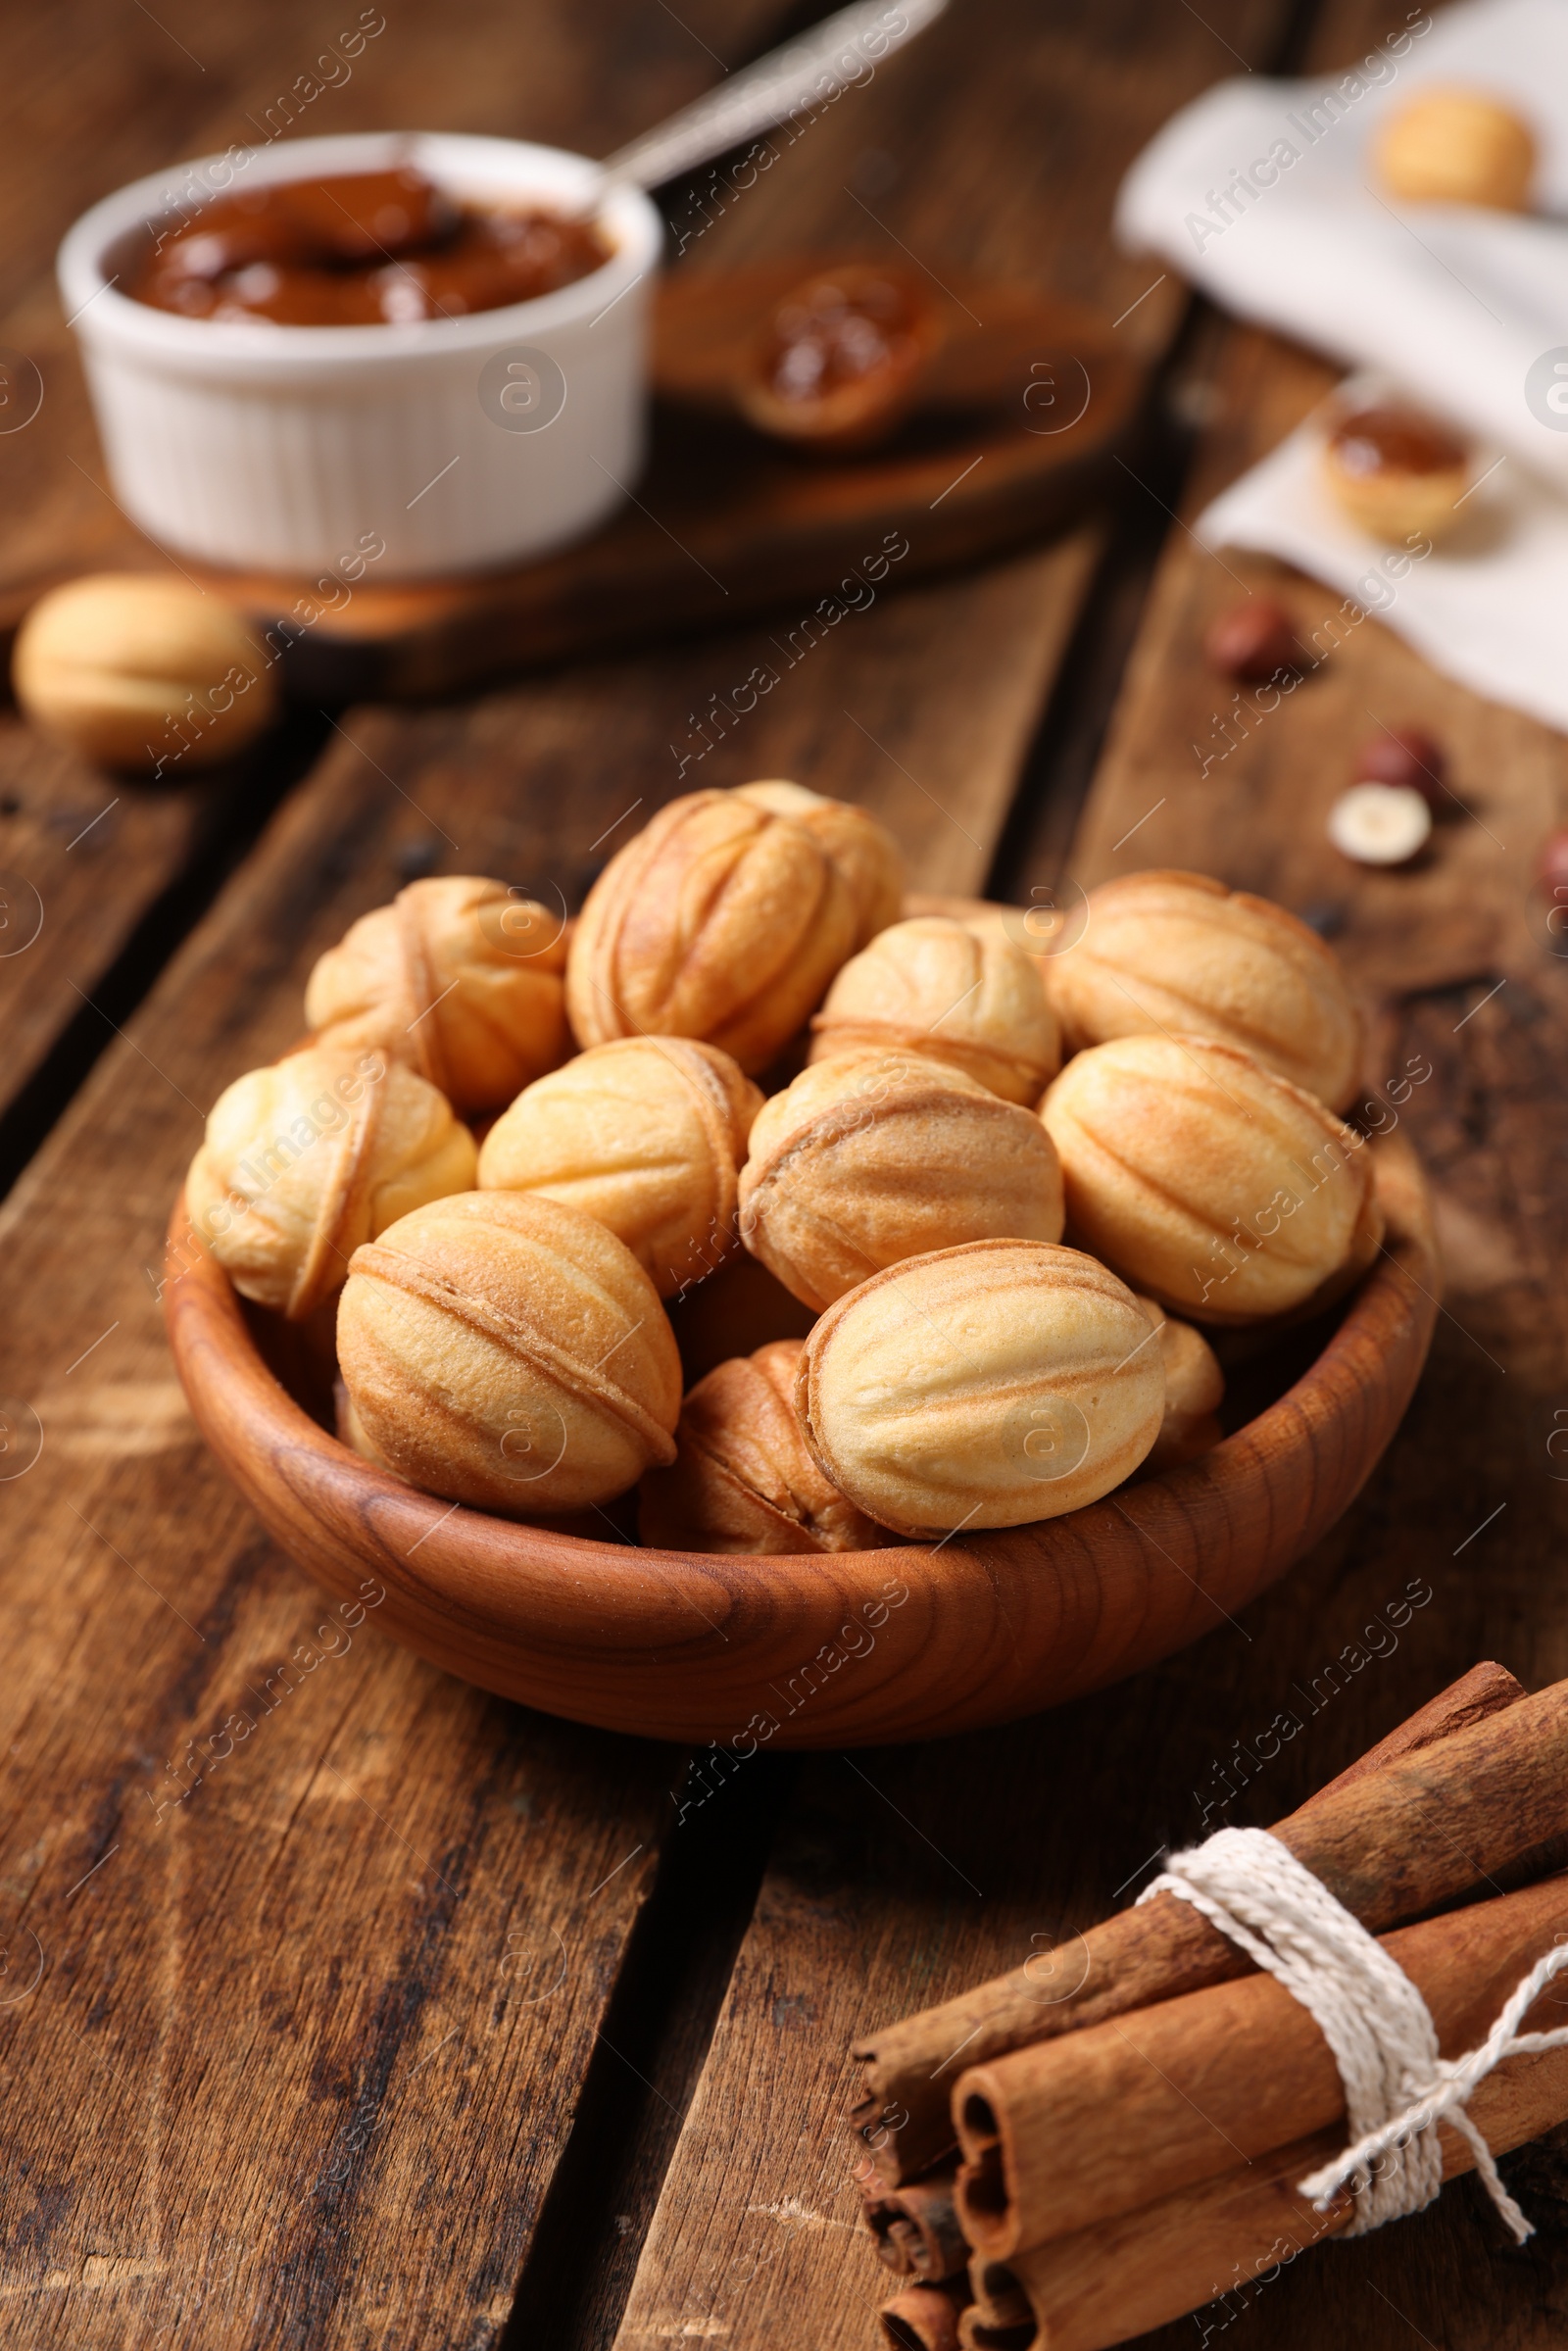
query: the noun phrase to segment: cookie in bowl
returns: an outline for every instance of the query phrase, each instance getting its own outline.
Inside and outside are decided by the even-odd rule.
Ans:
[[[840,970],[812,1023],[811,1062],[876,1050],[905,1051],[947,1063],[1009,1102],[1033,1105],[1060,1064],[1059,1035],[1037,958],[1023,952],[997,929],[936,915],[901,921],[886,929]]]
[[[1339,1111],[1353,1099],[1359,1076],[1363,1024],[1337,955],[1308,925],[1273,903],[1199,874],[1151,869],[1116,879],[1089,893],[1084,934],[1073,950],[1047,964],[1049,990],[1069,1053],[1126,1035],[1179,1032],[1204,1035],[1239,1048]]]
[[[1180,1316],[1217,1325],[1256,1323],[1324,1302],[1367,1267],[1383,1236],[1365,1140],[1310,1096],[1240,1050],[1200,1036],[1146,1034],[1120,1038],[1077,1053],[1049,1091],[1040,1112],[1061,1158],[1069,1235],[1129,1282]]]
[[[414,1211],[354,1252],[338,1310],[338,1354],[343,1384],[370,1454],[427,1493],[508,1515],[555,1514],[602,1503],[627,1490],[650,1464],[671,1462],[681,1398],[679,1359],[670,1328],[649,1279],[620,1240],[596,1220],[554,1200],[528,1195],[466,1192]]]
[[[881,1273],[842,1298],[820,1318],[801,1352],[795,1402],[808,1445],[827,1478],[867,1515],[908,1537],[935,1539],[962,1530],[1020,1526],[1077,1510],[1119,1485],[1142,1463],[1158,1438],[1166,1404],[1163,1360],[1144,1308],[1124,1283],[1078,1249],[998,1239],[927,1254]]]
[[[763,1555],[858,1550],[883,1546],[893,1539],[837,1491],[808,1448],[794,1405],[794,1385],[804,1341],[786,1338],[720,1364],[695,1385],[685,1398],[676,1435],[676,1462],[645,1473],[640,1490],[638,1527],[643,1543],[675,1549]]]
[[[570,1044],[564,1009],[563,926],[546,908],[491,879],[449,875],[418,880],[354,923],[342,941],[319,957],[307,984],[305,1010],[320,1044],[378,1052],[416,1069],[463,1112],[494,1110],[566,1056]]]
[[[630,1248],[663,1298],[672,1297],[717,1268],[736,1249],[737,1178],[762,1097],[732,1058],[715,1047],[688,1038],[646,1036],[592,1047],[524,1090],[491,1128],[479,1152],[479,1189],[536,1194],[564,1201],[603,1222]]]
[[[194,1231],[206,1242],[242,1296],[297,1321],[306,1319],[342,1286],[354,1249],[427,1200],[466,1190],[473,1181],[476,1148],[442,1094],[417,1074],[377,1054],[315,1046],[233,1081],[216,1102],[186,1179],[186,1202]]]
[[[721,1047],[751,1076],[764,1069],[805,1024],[852,950],[862,916],[843,873],[816,831],[739,793],[711,789],[672,800],[617,853],[591,888],[572,937],[566,972],[567,1007],[573,1033],[583,1048],[638,1033],[688,1036]]]
[[[1055,1242],[1062,1230],[1062,1188],[1057,1156],[1038,1118],[948,1064],[907,1053],[864,1051],[812,1065],[763,1106],[754,1125],[739,1188],[741,1241],[794,1296],[818,1311],[874,1272],[911,1256],[993,1236]]]

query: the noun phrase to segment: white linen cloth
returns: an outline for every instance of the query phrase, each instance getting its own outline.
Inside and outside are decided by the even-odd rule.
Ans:
[[[1461,530],[1411,568],[1383,616],[1435,664],[1478,691],[1568,728],[1568,0],[1471,0],[1434,16],[1412,9],[1405,29],[1354,69],[1326,80],[1229,79],[1169,122],[1132,167],[1118,198],[1116,230],[1123,245],[1155,253],[1223,305],[1394,383],[1481,441],[1480,470],[1502,460],[1473,496]],[[1367,149],[1380,117],[1427,85],[1461,83],[1497,95],[1532,122],[1541,156],[1534,217],[1448,205],[1399,205],[1379,190]],[[1216,501],[1198,522],[1201,539],[1273,552],[1352,596],[1386,550],[1350,525],[1315,479],[1320,425],[1306,426]]]

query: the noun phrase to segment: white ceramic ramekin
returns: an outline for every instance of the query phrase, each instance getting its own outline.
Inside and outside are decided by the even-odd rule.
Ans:
[[[189,202],[176,211],[168,172],[138,181],[95,205],[65,237],[58,263],[63,301],[80,344],[116,497],[148,535],[214,564],[303,575],[370,551],[378,579],[472,570],[540,555],[585,533],[617,503],[641,465],[645,432],[647,301],[662,234],[658,212],[638,189],[615,188],[599,215],[613,251],[600,270],[530,302],[455,318],[346,327],[304,327],[187,318],[128,299],[113,281],[146,250],[149,224],[191,217]],[[511,204],[586,201],[597,167],[566,151],[497,138],[441,134],[372,134],[288,140],[190,167],[184,180],[217,190],[411,163],[459,197]]]

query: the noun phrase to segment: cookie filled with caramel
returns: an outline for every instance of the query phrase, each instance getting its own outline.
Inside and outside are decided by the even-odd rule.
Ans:
[[[845,264],[803,281],[779,302],[766,322],[736,394],[744,414],[760,431],[821,451],[852,451],[869,447],[892,431],[912,403],[923,368],[943,338],[936,308],[928,294],[904,271],[880,265]]]
[[[1350,410],[1340,417],[1323,452],[1327,481],[1348,517],[1378,538],[1398,543],[1422,535],[1434,541],[1453,529],[1470,477],[1471,448],[1447,424],[1408,403],[1383,397]]]
[[[312,327],[408,322],[496,310],[554,292],[601,268],[611,249],[597,226],[540,207],[514,209],[462,203],[410,166],[382,171],[263,183],[219,197],[173,233],[163,237],[125,288],[134,299],[180,316]]]

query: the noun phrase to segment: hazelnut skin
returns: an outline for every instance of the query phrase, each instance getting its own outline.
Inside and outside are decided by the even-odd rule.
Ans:
[[[421,1203],[472,1185],[474,1143],[438,1091],[416,1074],[375,1053],[313,1047],[240,1077],[222,1092],[208,1117],[205,1139],[186,1176],[186,1204],[192,1223],[242,1295],[299,1322],[336,1292],[344,1281],[353,1249]]]
[[[1156,1032],[1197,1033],[1237,1047],[1338,1109],[1356,1094],[1362,1046],[1362,1021],[1334,951],[1302,921],[1267,900],[1228,889],[1204,875],[1152,869],[1105,883],[1089,895],[1087,927],[1076,948],[1048,964],[1048,985],[1069,1053],[1119,1036]]]
[[[867,810],[858,805],[822,795],[786,779],[763,779],[736,788],[736,798],[790,818],[812,835],[837,866],[851,894],[856,915],[854,945],[857,950],[902,916],[906,874],[901,853],[889,830]]]
[[[1205,658],[1220,674],[1245,682],[1262,683],[1300,669],[1306,658],[1297,637],[1294,621],[1289,610],[1272,598],[1257,596],[1228,607],[1211,624],[1204,639]]]
[[[612,860],[589,893],[570,945],[565,995],[572,1031],[583,1047],[637,1033],[689,1036],[717,1045],[752,1075],[766,1067],[808,1018],[853,946],[857,925],[856,905],[838,867],[815,837],[791,818],[715,789],[669,802]]]
[[[812,1065],[764,1105],[754,1126],[739,1188],[742,1243],[798,1298],[818,1311],[876,1271],[914,1255],[992,1236],[1055,1242],[1063,1225],[1061,1185],[1054,1151],[1039,1149],[1040,1121],[948,1065],[906,1053],[865,1053]]]
[[[426,1491],[510,1516],[533,1518],[604,1503],[630,1487],[650,1464],[672,1461],[681,1384],[676,1345],[652,1285],[623,1243],[594,1218],[536,1195],[466,1192],[414,1211],[355,1252],[337,1314],[341,1375],[366,1443],[393,1472]]]
[[[1476,88],[1429,88],[1387,116],[1373,145],[1375,166],[1389,193],[1408,201],[1460,203],[1517,212],[1529,210],[1536,164],[1536,140],[1528,124],[1508,107]]]
[[[1327,1296],[1374,1253],[1381,1232],[1366,1143],[1314,1098],[1230,1046],[1193,1035],[1137,1035],[1097,1046],[1075,1056],[1050,1090],[1040,1112],[1061,1157],[1070,1236],[1169,1310],[1205,1324],[1245,1324],[1298,1311]]]
[[[317,960],[306,989],[306,1016],[321,1043],[377,1049],[418,1070],[463,1111],[492,1110],[565,1057],[571,1046],[564,1011],[563,925],[545,908],[481,876],[417,879],[392,902],[358,918],[340,943]]]
[[[1435,542],[1450,534],[1462,519],[1461,505],[1470,482],[1469,446],[1441,422],[1403,404],[1388,401],[1347,415],[1324,445],[1322,459],[1325,482],[1345,514],[1359,528],[1395,546],[1422,536]]]
[[[134,770],[204,766],[233,756],[267,727],[276,711],[276,695],[266,654],[239,614],[220,599],[178,580],[141,574],[101,574],[78,579],[47,593],[29,610],[17,636],[11,667],[17,701],[28,718],[95,762]]]
[[[736,1249],[737,1175],[762,1097],[730,1056],[713,1047],[685,1038],[623,1039],[590,1049],[524,1090],[490,1130],[480,1151],[478,1188],[532,1193],[565,1201],[605,1224],[627,1244],[663,1298],[702,1278]]]
[[[1548,835],[1538,854],[1536,872],[1538,888],[1542,896],[1557,906],[1568,906],[1568,826]]]
[[[973,925],[939,915],[894,923],[841,969],[812,1024],[811,1062],[868,1049],[907,1051],[957,1068],[1005,1100],[1032,1105],[1060,1063],[1057,1022],[1046,996],[1040,962],[1013,945],[998,925]]]
[[[1447,762],[1442,746],[1425,730],[1409,729],[1382,729],[1363,743],[1354,762],[1355,779],[1413,789],[1426,799],[1435,816],[1453,807],[1451,796],[1444,789]]]
[[[671,1549],[775,1555],[884,1547],[892,1539],[833,1488],[808,1449],[795,1412],[792,1390],[804,1341],[786,1338],[715,1366],[686,1396],[676,1434],[677,1458],[672,1467],[648,1471],[640,1488],[639,1534],[643,1543]]]
[[[876,1522],[915,1539],[1031,1523],[1074,1510],[1109,1492],[1139,1467],[1158,1436],[1164,1407],[1164,1368],[1140,1300],[1102,1265],[1075,1250],[1030,1242],[992,1240],[916,1257],[872,1278],[838,1300],[819,1320],[802,1349],[795,1403],[810,1451],[833,1484]]]

